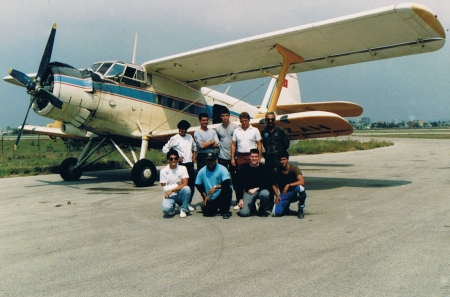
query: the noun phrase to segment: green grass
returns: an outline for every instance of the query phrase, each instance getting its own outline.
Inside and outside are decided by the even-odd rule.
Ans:
[[[0,145],[1,150],[0,167],[0,177],[24,176],[46,174],[59,173],[59,166],[64,159],[70,157],[78,157],[82,149],[73,146],[67,147],[61,139],[52,140],[47,138],[45,139],[22,139],[19,145],[19,149],[15,151],[13,149],[15,140],[4,140]],[[111,169],[118,169],[131,168],[128,164],[117,151],[88,166],[84,171],[91,171]],[[149,150],[146,157],[151,160],[157,165],[161,165],[166,162],[164,154],[159,150]],[[110,150],[110,145],[99,149],[91,158],[91,160]],[[129,154],[129,150],[125,150],[131,161],[132,159],[131,154]]]
[[[0,177],[23,176],[59,173],[59,167],[61,162],[68,157],[78,157],[80,153],[81,148],[74,145],[68,146],[60,139],[51,140],[47,139],[22,139],[18,151],[13,150],[14,144],[14,140],[4,140],[1,144],[2,154],[0,160]],[[317,154],[371,149],[386,146],[393,145],[393,143],[384,141],[379,142],[372,139],[367,142],[363,142],[347,139],[349,140],[312,140],[300,141],[296,144],[291,146],[289,150],[290,155],[309,154]],[[115,151],[99,161],[90,165],[83,171],[88,171],[131,168],[117,151]],[[165,155],[159,150],[150,149],[146,158],[153,161],[157,166],[166,164]],[[109,146],[100,148],[91,158],[93,159],[111,149]],[[132,159],[128,152],[129,159]],[[130,150],[123,150],[127,152]]]
[[[377,141],[372,139],[367,142],[361,142],[357,140],[353,140],[349,139],[345,140],[323,140],[314,139],[308,140],[300,141],[296,144],[290,147],[288,151],[290,155],[309,154],[314,154],[333,153],[350,151],[361,150],[366,150],[389,146],[393,145],[393,143],[388,141]]]

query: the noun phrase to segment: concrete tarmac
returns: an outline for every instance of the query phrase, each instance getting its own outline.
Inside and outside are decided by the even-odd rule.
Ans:
[[[197,211],[186,218],[163,218],[161,210],[162,190],[159,184],[149,188],[136,188],[130,180],[130,170],[85,173],[79,182],[65,182],[57,175],[0,179],[0,296],[378,296],[450,296],[450,144],[450,140],[392,139],[394,146],[366,151],[291,157],[291,161],[300,166],[306,181],[307,197],[304,220],[299,220],[296,216],[239,218],[234,210],[230,220],[203,217],[200,209],[201,199],[198,193],[194,196]]]

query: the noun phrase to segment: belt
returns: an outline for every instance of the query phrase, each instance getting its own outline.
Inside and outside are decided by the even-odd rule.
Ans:
[[[249,154],[251,153],[244,153],[238,152],[238,155],[247,156],[251,155]]]

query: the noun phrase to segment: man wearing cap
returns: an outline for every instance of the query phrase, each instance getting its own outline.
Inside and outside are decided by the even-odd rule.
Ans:
[[[180,211],[180,217],[183,218],[190,212],[188,206],[189,200],[191,195],[191,191],[188,185],[189,176],[185,167],[178,164],[179,158],[179,153],[175,150],[170,150],[166,155],[169,164],[160,171],[160,182],[163,187],[164,194],[162,204],[162,209],[165,215],[169,216],[173,216],[175,213],[174,207],[175,203],[181,206]]]
[[[168,153],[172,149],[176,150],[180,156],[178,161],[181,165],[185,166],[189,175],[189,179],[188,183],[191,190],[191,195],[188,207],[190,211],[196,210],[190,205],[195,191],[195,178],[194,163],[196,159],[196,152],[197,148],[192,136],[186,133],[190,127],[190,123],[185,120],[181,120],[177,126],[179,130],[179,134],[172,136],[162,149],[163,153]]]
[[[203,206],[202,210],[204,216],[215,216],[217,213],[218,208],[220,212],[224,219],[230,219],[231,213],[229,210],[231,203],[231,184],[228,170],[223,166],[217,163],[217,158],[214,152],[207,153],[205,160],[207,165],[202,168],[198,171],[195,183],[197,188],[203,199]]]

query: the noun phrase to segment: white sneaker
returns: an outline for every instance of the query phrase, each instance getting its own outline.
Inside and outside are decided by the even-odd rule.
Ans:
[[[260,205],[258,202],[255,202],[256,211],[259,211]]]
[[[240,210],[240,208],[237,204],[236,207],[235,205],[233,209],[236,210]]]
[[[195,211],[195,208],[190,205],[188,205],[189,212],[190,211]]]
[[[181,218],[185,218],[186,217],[186,213],[181,209],[180,210],[180,216]]]

